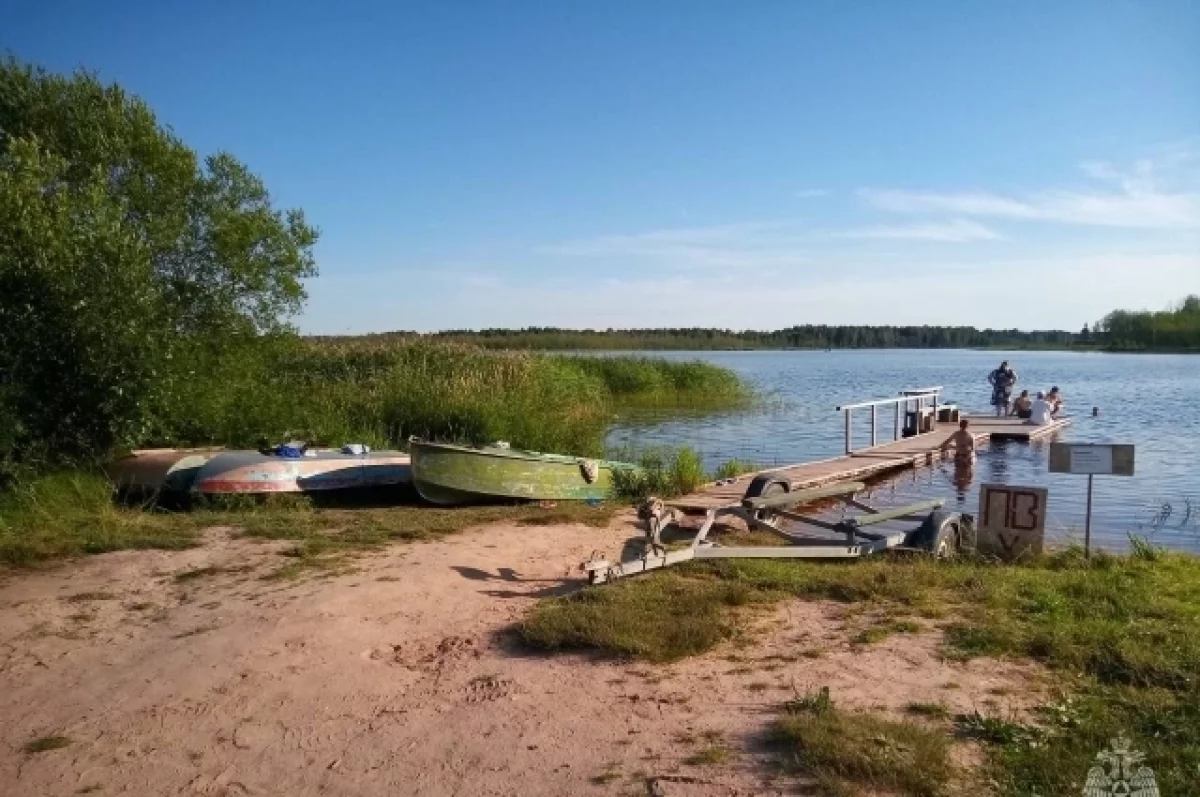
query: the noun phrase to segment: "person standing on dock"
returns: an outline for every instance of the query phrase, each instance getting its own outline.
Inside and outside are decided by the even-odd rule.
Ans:
[[[1003,417],[1008,414],[1012,391],[1018,379],[1018,375],[1010,366],[1008,361],[1003,361],[998,368],[989,374],[988,379],[993,388],[991,404],[996,408],[996,417]]]

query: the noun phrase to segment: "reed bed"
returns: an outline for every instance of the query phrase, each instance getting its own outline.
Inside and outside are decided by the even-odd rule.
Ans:
[[[632,406],[741,408],[753,400],[752,392],[730,371],[704,363],[621,357],[600,358],[486,350],[472,345],[417,339],[285,340],[232,363],[213,363],[208,378],[198,379],[183,396],[175,416],[152,436],[151,444],[251,446],[295,436],[323,446],[358,440],[379,447],[401,447],[409,436],[477,443],[504,439],[519,447],[591,456],[602,454],[604,435],[613,413]]]

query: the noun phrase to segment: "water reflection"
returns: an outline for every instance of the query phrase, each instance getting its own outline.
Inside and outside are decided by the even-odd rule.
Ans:
[[[964,504],[968,490],[974,480],[975,457],[964,460],[955,460],[953,466],[952,483],[956,490],[956,495],[959,504]]]

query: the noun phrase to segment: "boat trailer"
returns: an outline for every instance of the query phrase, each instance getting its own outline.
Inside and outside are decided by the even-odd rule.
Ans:
[[[613,564],[595,554],[583,566],[592,585],[696,559],[755,558],[850,558],[866,556],[891,549],[923,551],[945,559],[955,555],[973,518],[957,513],[941,511],[944,500],[928,500],[890,509],[877,509],[853,497],[866,487],[862,482],[845,482],[795,491],[781,474],[766,473],[754,478],[741,500],[707,510],[705,519],[687,546],[669,551],[662,539],[663,532],[680,524],[682,512],[653,497],[639,507],[639,519],[644,522],[646,538],[642,557]],[[782,537],[784,545],[726,546],[706,538],[719,519],[733,517],[741,520],[749,527]],[[795,511],[801,505],[831,499],[843,501],[843,518],[834,520]],[[859,510],[860,514],[849,515],[850,508]]]

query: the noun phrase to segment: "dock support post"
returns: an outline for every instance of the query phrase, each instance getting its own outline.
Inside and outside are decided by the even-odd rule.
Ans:
[[[877,444],[877,436],[876,432],[877,426],[877,406],[872,404],[871,411],[871,447],[875,447]]]
[[[845,452],[848,456],[852,451],[851,436],[851,418],[852,410],[848,409],[845,412]]]
[[[894,424],[894,441],[898,441],[900,439],[901,407],[901,403],[896,403],[894,406],[895,411]]]

